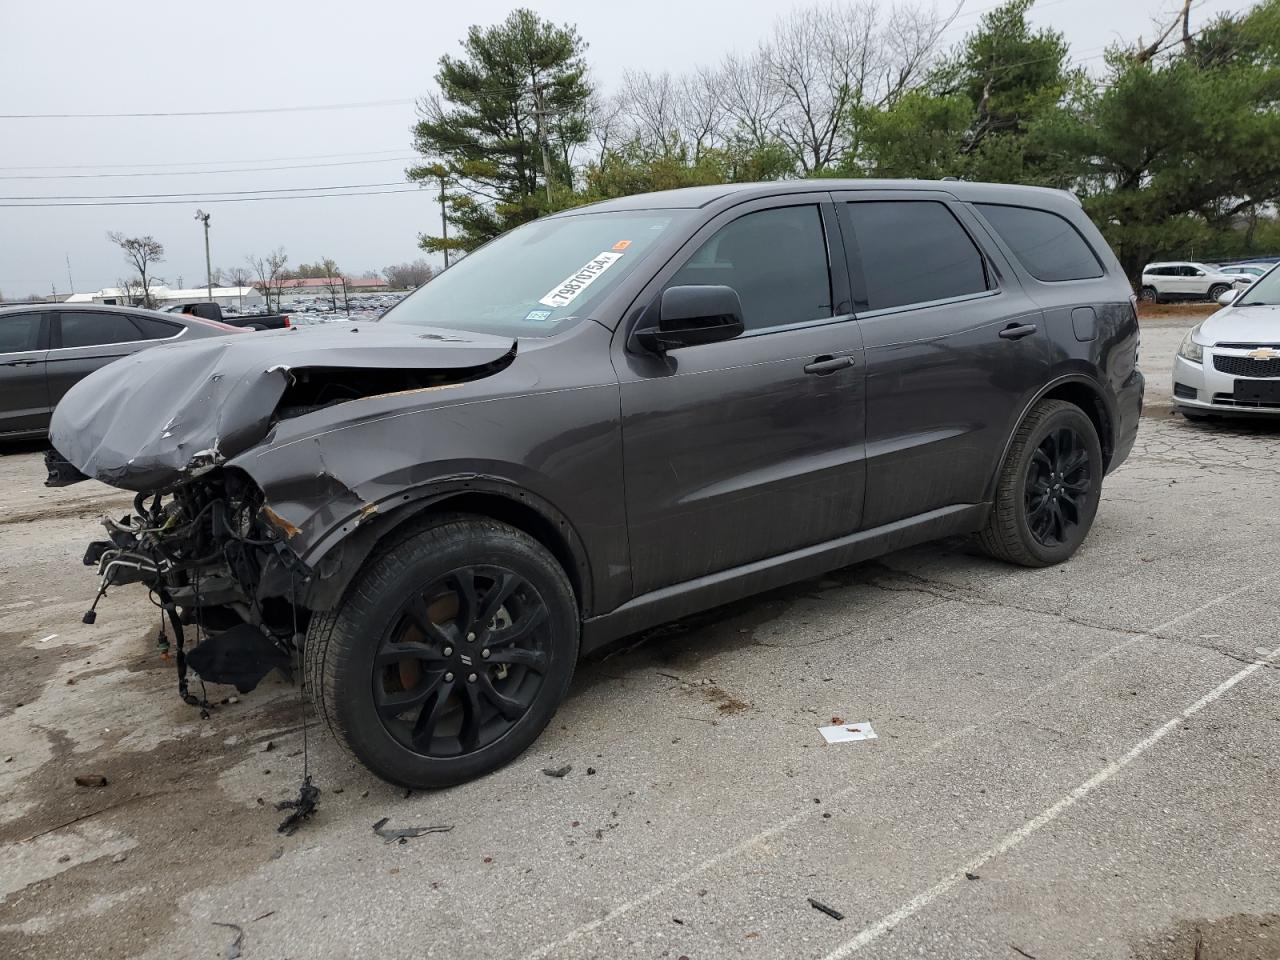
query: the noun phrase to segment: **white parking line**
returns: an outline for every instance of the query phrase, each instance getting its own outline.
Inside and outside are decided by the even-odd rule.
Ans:
[[[1256,661],[1229,678],[1150,734],[1117,760],[1111,763],[1018,829],[1008,834],[998,843],[932,887],[912,898],[896,910],[865,928],[854,937],[827,954],[824,960],[842,960],[887,933],[963,881],[966,873],[973,874],[993,859],[1004,854],[1053,821],[1079,801],[1111,779],[1184,722],[1280,655],[1280,646],[1265,657]]]
[[[703,873],[809,819],[812,813],[806,810],[788,817],[729,848],[652,887],[643,893],[612,908],[596,919],[582,923],[557,940],[543,944],[525,955],[525,960],[540,960],[609,922],[655,899],[662,894],[691,880]],[[1238,587],[1115,645],[1100,654],[1040,685],[1015,704],[985,717],[982,726],[1040,697],[1064,680],[1074,677],[1117,653],[1189,618],[1279,577],[1280,573],[1274,573]],[[979,725],[971,724],[927,745],[907,759],[917,759],[975,731]],[[829,803],[837,802],[867,788],[865,783],[857,783],[839,790],[828,798]],[[1255,663],[1242,672],[1239,679],[1260,668],[1261,663]],[[878,936],[900,921],[895,921],[874,935]],[[916,912],[922,904],[905,915]],[[1273,658],[1280,650],[1271,652]]]

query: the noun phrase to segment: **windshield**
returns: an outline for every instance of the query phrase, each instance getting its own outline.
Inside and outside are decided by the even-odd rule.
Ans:
[[[495,239],[441,273],[384,315],[383,322],[438,326],[473,332],[516,337],[546,337],[561,331],[589,314],[591,306],[635,269],[662,233],[690,216],[689,211],[665,210],[587,214],[531,222]]]
[[[1261,305],[1280,305],[1280,272],[1273,268],[1246,287],[1234,302],[1234,306]]]

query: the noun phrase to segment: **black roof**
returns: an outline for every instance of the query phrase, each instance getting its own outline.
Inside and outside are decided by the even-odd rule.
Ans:
[[[1040,187],[947,180],[842,179],[815,178],[809,179],[709,185],[640,194],[608,200],[561,212],[557,217],[583,212],[602,212],[651,209],[692,209],[706,207],[725,200],[726,205],[756,198],[814,191],[868,191],[881,190],[946,192],[960,201],[1017,204],[1061,210],[1064,204],[1079,209],[1079,201],[1070,192]]]

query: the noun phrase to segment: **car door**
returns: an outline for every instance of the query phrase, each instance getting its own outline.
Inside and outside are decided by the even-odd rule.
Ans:
[[[852,294],[866,353],[867,491],[863,522],[867,529],[953,505],[981,503],[1016,420],[1028,398],[1047,378],[1048,354],[1041,313],[1018,284],[1009,265],[993,244],[980,245],[981,225],[965,207],[943,192],[852,191],[836,194],[849,253]]]
[[[840,234],[827,193],[751,201],[716,216],[695,235],[640,294],[637,304],[652,304],[667,286],[716,283],[734,288],[742,302],[745,332],[733,340],[677,348],[660,357],[629,343],[625,324],[614,339],[614,361],[620,380],[626,502],[635,593],[640,594],[851,533],[860,528],[865,483],[861,336],[851,315]]]
[[[4,312],[0,317],[0,435],[35,432],[47,429],[51,410],[46,375],[46,366],[48,331],[47,314],[39,310]]]
[[[78,381],[99,368],[147,345],[150,340],[125,312],[63,309],[56,314],[47,362],[48,386],[51,405],[55,406],[65,393]]]

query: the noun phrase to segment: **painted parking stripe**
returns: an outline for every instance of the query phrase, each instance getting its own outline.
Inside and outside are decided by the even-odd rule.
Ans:
[[[1220,698],[1238,684],[1280,656],[1280,646],[1266,656],[1255,661],[1217,686],[1142,740],[1121,757],[1108,765],[1024,825],[932,887],[912,898],[896,910],[862,930],[854,937],[827,954],[824,960],[842,960],[878,939],[965,880],[966,873],[973,874],[992,860],[1012,850],[1111,779],[1197,713]]]
[[[558,939],[544,944],[525,955],[524,960],[542,960],[571,943],[623,915],[652,901],[664,893],[687,883],[708,870],[806,821],[812,815],[806,810],[788,817],[729,848],[652,887],[643,893],[612,908],[596,919],[582,923]],[[1162,631],[1277,578],[1280,573],[1273,573],[1231,590],[1111,647],[1094,657],[1035,688],[1017,703],[984,718],[983,725],[1008,714],[1046,693],[1062,681],[1075,677],[1132,645],[1151,639]],[[927,745],[906,759],[917,759],[974,732],[980,725],[971,724],[956,730],[944,737]],[[861,782],[842,789],[831,795],[828,802],[837,802],[864,789],[867,785]]]

